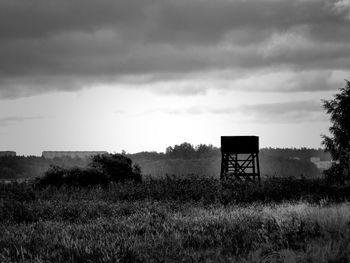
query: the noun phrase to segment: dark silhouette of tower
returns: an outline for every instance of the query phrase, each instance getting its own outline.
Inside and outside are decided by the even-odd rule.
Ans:
[[[221,170],[220,178],[225,179],[232,178],[238,180],[255,181],[257,178],[260,183],[259,153],[259,136],[221,136],[221,151],[222,155]]]

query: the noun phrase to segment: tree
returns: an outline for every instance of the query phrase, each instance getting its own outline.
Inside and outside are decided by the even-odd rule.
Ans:
[[[195,152],[194,146],[189,143],[185,142],[179,145],[175,145],[172,152],[172,157],[176,158],[185,159],[190,159],[194,157],[196,150]]]
[[[93,156],[92,161],[90,164],[91,167],[96,169],[109,176],[111,181],[119,182],[123,182],[128,180],[132,180],[138,182],[142,181],[141,169],[139,165],[133,164],[131,159],[121,154],[105,154],[101,155],[97,155]]]
[[[195,147],[195,149],[197,158],[205,158],[209,157],[218,156],[220,155],[220,150],[212,145],[210,144],[208,145],[204,144],[200,144]]]
[[[326,171],[327,178],[335,181],[344,182],[345,179],[350,179],[350,82],[346,80],[345,87],[339,89],[339,93],[335,94],[333,99],[329,100],[323,100],[323,106],[328,115],[329,113],[332,124],[329,130],[332,136],[321,135],[323,139],[322,143],[325,147],[325,150],[331,154],[334,161],[335,161],[330,169]]]

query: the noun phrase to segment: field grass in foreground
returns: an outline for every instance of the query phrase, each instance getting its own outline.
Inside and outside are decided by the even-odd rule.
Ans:
[[[334,202],[324,198],[316,202],[301,200],[284,200],[265,203],[257,201],[243,202],[243,198],[229,202],[225,199],[205,197],[205,193],[201,191],[207,184],[197,186],[197,192],[192,197],[182,181],[172,186],[168,185],[163,189],[158,185],[157,194],[148,191],[142,199],[137,189],[148,185],[124,186],[129,192],[124,192],[116,185],[109,188],[77,189],[66,188],[54,189],[18,189],[7,190],[7,194],[11,195],[11,199],[5,199],[0,209],[0,262],[229,262],[348,262],[350,258],[350,203],[344,201]],[[173,188],[184,195],[188,194],[187,199],[172,197]],[[222,192],[228,189],[220,188]]]

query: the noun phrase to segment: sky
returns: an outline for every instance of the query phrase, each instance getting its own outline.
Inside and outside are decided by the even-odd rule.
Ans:
[[[19,155],[40,155],[43,150],[103,150],[114,152],[164,151],[166,147],[185,142],[195,145],[203,143],[220,146],[220,136],[255,135],[260,136],[260,147],[321,147],[321,134],[328,134],[329,119],[322,107],[322,99],[331,99],[338,89],[345,86],[344,79],[350,79],[350,0],[98,0],[25,0],[0,0],[0,150],[14,150]]]

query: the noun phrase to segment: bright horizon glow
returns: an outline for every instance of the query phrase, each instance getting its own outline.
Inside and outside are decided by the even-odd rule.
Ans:
[[[286,99],[284,94],[272,93],[250,93],[230,91],[226,92],[209,91],[205,94],[183,97],[176,95],[160,95],[153,92],[132,87],[117,87],[101,86],[75,92],[58,92],[13,100],[4,100],[0,107],[1,112],[10,109],[13,115],[25,116],[22,120],[10,119],[1,126],[1,150],[11,150],[16,151],[17,155],[36,155],[40,156],[42,151],[52,150],[56,151],[97,151],[120,152],[124,150],[129,153],[148,151],[164,152],[166,147],[187,142],[196,145],[203,143],[220,147],[220,136],[249,135],[256,135],[260,137],[260,147],[287,148],[298,148],[302,147],[315,148],[321,147],[321,133],[326,134],[330,123],[322,109],[320,99],[331,97],[329,92],[319,94],[320,98],[315,100],[315,94],[302,93],[291,95],[297,100],[301,99],[307,103],[315,102],[320,104],[320,108],[311,114],[306,111],[305,121],[300,118],[298,111],[295,117],[293,111],[280,114],[272,106],[271,110],[268,105],[282,102]],[[257,99],[262,107],[257,109],[247,107],[247,105],[256,105]],[[265,113],[259,112],[263,107],[268,107]],[[232,102],[237,102],[234,107]]]

